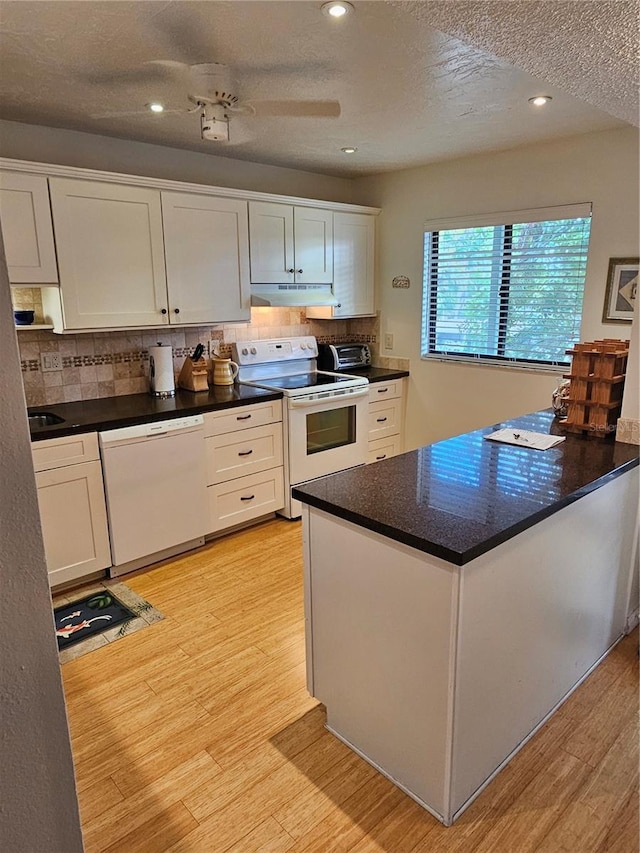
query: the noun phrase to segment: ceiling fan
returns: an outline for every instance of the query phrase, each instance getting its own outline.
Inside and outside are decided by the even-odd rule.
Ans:
[[[199,113],[201,136],[203,140],[218,142],[230,142],[230,123],[235,113],[251,117],[306,118],[336,118],[340,116],[340,102],[333,100],[251,100],[241,101],[229,67],[220,63],[201,63],[193,65],[171,60],[154,60],[144,64],[149,67],[141,70],[135,82],[148,82],[153,79],[172,77],[181,84],[191,106],[180,109],[161,110],[158,114]],[[91,117],[97,119],[136,115],[151,115],[148,109],[142,110],[102,113]],[[128,73],[127,80],[132,81],[132,76]]]

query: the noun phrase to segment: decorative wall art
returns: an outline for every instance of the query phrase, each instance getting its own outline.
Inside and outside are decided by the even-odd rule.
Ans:
[[[606,291],[602,322],[609,323],[631,323],[636,302],[639,266],[639,258],[610,258],[609,265]]]

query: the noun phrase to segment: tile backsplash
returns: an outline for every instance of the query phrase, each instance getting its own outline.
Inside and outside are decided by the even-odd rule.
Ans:
[[[320,342],[332,342],[346,339],[370,343],[373,353],[377,355],[378,318],[321,321],[308,319],[303,308],[253,308],[251,314],[251,322],[177,329],[135,329],[124,331],[57,335],[49,331],[24,328],[17,333],[27,406],[33,406],[87,399],[149,392],[149,364],[148,347],[160,343],[173,348],[174,370],[176,377],[185,359],[200,341],[225,356],[230,356],[232,343],[245,340],[284,337],[296,335],[315,335]],[[14,308],[34,308],[36,323],[43,323],[40,291],[35,288],[14,288],[13,293]],[[61,357],[61,369],[42,372],[40,356],[44,353],[58,353]]]

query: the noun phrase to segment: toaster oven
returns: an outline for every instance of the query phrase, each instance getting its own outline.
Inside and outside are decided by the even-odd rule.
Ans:
[[[371,362],[371,357],[369,345],[361,343],[335,343],[331,344],[318,344],[318,367],[323,370],[334,371],[339,371],[370,366]]]

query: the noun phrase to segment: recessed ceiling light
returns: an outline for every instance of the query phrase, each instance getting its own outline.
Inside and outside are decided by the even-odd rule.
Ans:
[[[351,146],[341,147],[341,151],[346,154],[351,154],[355,153],[358,149],[355,147]]]
[[[332,0],[332,2],[325,3],[320,7],[323,13],[334,18],[341,18],[353,11],[353,6],[345,0]]]
[[[153,102],[155,103],[151,103],[147,105],[151,111],[156,113],[160,113],[164,111],[164,107],[162,104]]]
[[[535,106],[542,106],[546,104],[552,100],[551,96],[542,95],[540,96],[533,97],[529,99],[529,103],[533,104]]]

